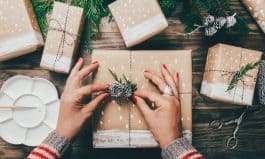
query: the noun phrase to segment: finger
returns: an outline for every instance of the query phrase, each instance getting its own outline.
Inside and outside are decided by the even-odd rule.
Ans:
[[[163,96],[160,94],[154,92],[148,91],[135,91],[134,94],[139,97],[146,99],[147,99],[152,102],[158,107],[160,107],[162,105],[163,101]]]
[[[83,58],[80,57],[77,61],[77,62],[73,68],[69,76],[70,77],[75,76],[82,67],[84,62]]]
[[[85,114],[86,117],[90,117],[95,109],[98,107],[96,106],[99,106],[102,101],[110,97],[110,94],[106,93],[102,93],[104,94],[101,94],[93,99],[92,101],[84,106],[81,111]]]
[[[85,95],[89,95],[93,93],[94,92],[104,91],[108,89],[109,88],[109,84],[91,84],[80,88],[78,91],[80,94]]]
[[[179,72],[176,72],[174,77],[174,81],[176,85],[176,87],[179,93]]]
[[[144,73],[145,78],[149,79],[150,80],[158,87],[161,92],[163,92],[165,87],[167,86],[165,85],[167,85],[165,81],[164,81],[159,77],[156,75],[155,75],[148,70],[145,70]]]
[[[92,72],[96,70],[99,66],[98,62],[97,61],[90,64],[90,65],[85,68],[81,69],[73,78],[70,79],[74,82],[72,82],[74,88],[80,88],[81,85],[85,77],[89,75]]]
[[[148,118],[153,111],[152,111],[144,100],[143,98],[142,100],[142,98],[135,95],[134,94],[133,99],[134,103],[136,104],[140,111],[143,115],[145,119],[146,121],[147,119],[145,118]]]
[[[164,64],[163,63],[161,70],[163,76],[168,85],[172,88],[174,95],[176,95],[177,99],[178,97],[178,93],[175,82],[173,77],[169,71],[166,65]]]
[[[86,77],[92,72],[96,70],[99,66],[99,65],[98,61],[94,61],[96,62],[93,62],[88,66],[87,67],[82,69],[82,70],[79,71],[79,77],[81,81]]]

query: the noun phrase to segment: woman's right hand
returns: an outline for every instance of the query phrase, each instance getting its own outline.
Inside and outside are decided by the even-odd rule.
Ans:
[[[162,93],[167,85],[168,85],[173,89],[174,95],[170,96],[148,91],[143,91],[137,90],[134,94],[133,99],[136,104],[143,115],[148,126],[154,137],[159,144],[161,148],[165,148],[173,141],[178,138],[182,137],[181,124],[181,110],[178,92],[178,86],[179,88],[178,79],[178,75],[179,77],[178,71],[173,77],[168,70],[166,65],[162,64],[161,68],[163,79],[147,70],[145,70],[144,75],[147,79],[151,80],[160,90]],[[149,100],[151,102],[155,104],[156,108],[155,110],[150,109],[145,100]]]

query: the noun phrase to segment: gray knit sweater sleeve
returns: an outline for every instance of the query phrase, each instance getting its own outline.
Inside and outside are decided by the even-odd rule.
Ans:
[[[162,158],[165,159],[179,159],[186,158],[188,159],[194,157],[203,158],[203,156],[191,145],[189,140],[183,137],[175,140],[166,147],[167,148],[162,149]]]

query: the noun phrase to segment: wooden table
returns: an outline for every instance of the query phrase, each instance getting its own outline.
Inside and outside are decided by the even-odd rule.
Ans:
[[[168,19],[170,25],[166,31],[142,44],[132,49],[162,49],[166,50],[175,49],[193,49],[193,144],[199,150],[208,158],[212,158],[216,159],[221,158],[238,158],[242,159],[247,158],[264,158],[265,154],[265,112],[263,108],[250,110],[247,114],[247,117],[242,124],[238,133],[239,142],[237,148],[233,150],[227,150],[225,147],[225,139],[232,134],[235,126],[228,126],[219,131],[213,131],[208,129],[208,123],[215,119],[221,119],[228,120],[239,116],[243,109],[243,107],[217,102],[216,102],[199,94],[208,47],[220,42],[257,50],[265,51],[265,37],[246,10],[238,0],[231,0],[232,7],[238,14],[243,15],[252,31],[248,35],[244,36],[233,34],[227,35],[221,38],[216,38],[212,39],[204,37],[201,33],[197,33],[193,36],[187,39],[177,34],[183,30],[183,26],[179,20],[179,12],[177,11],[173,16]],[[73,146],[73,152],[65,158],[78,159],[88,159],[125,158],[129,159],[142,158],[160,158],[160,149],[133,149],[91,150],[91,146],[90,128],[89,131],[82,131]],[[25,75],[43,77],[53,82],[61,93],[63,89],[67,76],[45,70],[39,67],[41,55],[41,51],[35,53],[17,58],[9,61],[0,63],[0,86],[10,77],[20,74]],[[104,20],[101,27],[102,35],[100,39],[92,42],[93,48],[98,49],[125,49],[123,41],[114,22],[108,23],[107,20]],[[16,146],[9,144],[0,139],[0,159],[24,159],[33,148],[21,145]],[[84,51],[81,56],[83,56],[87,64],[90,62],[90,54]]]

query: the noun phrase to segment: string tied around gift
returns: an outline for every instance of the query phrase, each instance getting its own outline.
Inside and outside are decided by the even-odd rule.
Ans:
[[[56,53],[56,57],[53,64],[53,69],[55,69],[56,63],[60,60],[64,53],[64,49],[65,45],[72,46],[80,35],[78,34],[74,34],[67,30],[67,25],[68,21],[70,4],[67,4],[67,13],[64,22],[63,26],[58,19],[53,18],[49,20],[50,25],[49,30],[59,32],[63,33],[62,34],[62,36],[61,36],[57,52]],[[52,28],[52,24],[55,24],[54,28],[53,26]]]
[[[235,88],[234,92],[233,99],[234,100],[237,87],[237,86],[241,81],[243,89],[242,91],[241,98],[242,102],[244,100],[245,88],[246,87],[251,85],[247,85],[246,82],[245,78],[249,78],[253,79],[253,82],[257,81],[255,80],[257,79],[253,76],[249,74],[248,73],[247,75],[248,71],[255,69],[258,66],[260,62],[259,61],[257,62],[253,62],[249,63],[242,67],[240,67],[240,69],[236,71],[229,71],[214,69],[211,70],[211,69],[204,71],[207,72],[217,72],[221,73],[222,76],[228,76],[229,84],[228,82],[228,87],[226,90],[227,93]],[[240,59],[240,63],[239,66],[241,64],[241,60]]]

